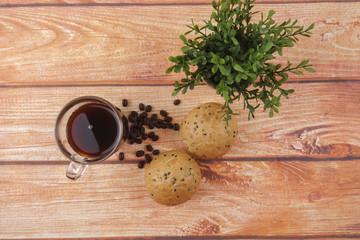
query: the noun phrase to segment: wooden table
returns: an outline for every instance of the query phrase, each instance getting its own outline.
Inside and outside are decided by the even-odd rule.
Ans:
[[[207,0],[125,0],[121,1],[41,0],[0,0],[0,238],[91,238],[102,239],[123,238],[178,239],[184,236],[188,239],[259,239],[360,239],[360,3],[356,0],[287,0],[258,0],[255,9],[266,12],[273,8],[276,12],[275,19],[281,21],[292,18],[307,26],[314,21],[316,25],[312,38],[302,38],[296,47],[283,52],[289,61],[296,62],[309,58],[317,72],[299,77],[293,74],[285,86],[296,90],[289,100],[284,101],[279,114],[270,119],[266,112],[258,111],[254,120],[249,121],[240,101],[233,106],[238,113],[239,134],[234,147],[223,158],[200,160],[203,177],[200,188],[190,201],[172,208],[155,203],[148,195],[144,185],[144,169],[138,169],[134,152],[144,145],[122,145],[127,159],[119,162],[117,154],[100,164],[90,166],[85,175],[75,182],[67,179],[64,174],[69,161],[58,150],[54,138],[54,121],[62,106],[71,99],[84,95],[95,95],[105,98],[120,107],[122,98],[129,98],[130,105],[122,110],[126,113],[136,109],[139,103],[152,104],[153,111],[168,110],[177,123],[195,106],[208,101],[223,102],[211,88],[201,85],[185,95],[171,96],[173,82],[180,79],[180,75],[165,75],[165,69],[170,66],[167,56],[179,54],[181,44],[178,36],[185,31],[192,18],[199,23],[210,15],[211,3]],[[157,130],[161,138],[155,146],[162,151],[186,148],[176,131]],[[182,103],[175,107],[172,101],[178,97]]]

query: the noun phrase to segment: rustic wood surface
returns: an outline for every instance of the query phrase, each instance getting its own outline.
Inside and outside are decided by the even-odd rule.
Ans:
[[[295,89],[289,100],[284,101],[279,114],[270,119],[266,112],[258,111],[255,119],[249,121],[240,101],[233,107],[239,113],[238,120],[239,134],[233,147],[223,158],[201,160],[202,182],[199,190],[190,201],[178,206],[167,207],[154,203],[146,192],[143,179],[144,169],[138,169],[134,152],[145,146],[122,144],[127,160],[119,161],[116,154],[102,163],[90,166],[84,176],[75,182],[64,177],[68,160],[62,156],[55,143],[53,130],[55,119],[62,106],[71,99],[84,95],[95,95],[105,98],[120,107],[122,98],[130,99],[129,107],[121,109],[126,113],[136,109],[140,102],[153,105],[153,112],[166,109],[177,123],[195,106],[208,101],[223,102],[211,89],[203,84],[185,95],[171,97],[172,83],[181,77],[177,75],[165,75],[168,56],[178,54],[181,43],[178,36],[185,31],[192,18],[197,22],[208,17],[212,1],[204,0],[142,0],[112,1],[0,0],[0,230],[0,239],[38,238],[159,239],[360,239],[360,12],[359,1],[318,0],[310,1],[257,0],[255,9],[266,12],[273,8],[276,12],[275,18],[280,21],[292,18],[307,26],[314,21],[316,26],[310,39],[302,38],[295,48],[286,50],[279,60],[297,62],[309,58],[317,72],[299,77],[292,75],[285,87]],[[157,130],[161,138],[155,145],[160,150],[186,149],[177,131]],[[175,107],[172,102],[178,97],[182,103]]]

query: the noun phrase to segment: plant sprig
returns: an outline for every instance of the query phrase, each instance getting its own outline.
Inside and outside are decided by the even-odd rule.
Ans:
[[[182,54],[177,56],[170,56],[169,60],[174,64],[166,70],[167,75],[172,72],[179,73],[184,72],[186,76],[179,81],[175,81],[173,95],[177,94],[181,91],[184,95],[188,89],[192,90],[196,86],[205,81],[216,89],[216,93],[222,96],[225,101],[224,106],[226,110],[226,120],[230,119],[233,112],[229,106],[236,100],[244,99],[244,108],[249,110],[248,118],[255,117],[254,113],[262,101],[265,110],[269,109],[269,117],[273,117],[274,113],[278,113],[281,105],[280,100],[282,96],[288,99],[288,95],[295,91],[291,89],[287,90],[281,87],[284,82],[288,80],[288,72],[299,75],[304,71],[315,72],[307,59],[294,66],[289,60],[284,68],[281,63],[275,64],[276,55],[282,56],[284,47],[293,47],[298,40],[298,36],[310,37],[314,24],[306,28],[297,24],[297,20],[290,19],[279,24],[272,18],[276,11],[270,10],[265,18],[262,12],[260,22],[251,22],[252,16],[259,12],[252,12],[254,0],[213,0],[212,5],[214,10],[204,25],[200,27],[192,21],[192,25],[188,25],[189,31],[179,36],[184,45],[181,49]],[[193,34],[194,38],[187,38],[188,34]]]

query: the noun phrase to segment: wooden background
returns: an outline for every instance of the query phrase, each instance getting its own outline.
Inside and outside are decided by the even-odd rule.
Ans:
[[[278,115],[271,119],[262,111],[257,111],[255,120],[247,121],[247,112],[242,110],[242,103],[235,104],[234,109],[240,113],[238,118],[239,134],[234,147],[222,159],[200,160],[203,176],[200,188],[191,200],[179,206],[169,207],[158,205],[148,196],[144,186],[143,169],[138,169],[134,152],[145,146],[125,144],[122,149],[126,155],[126,161],[119,162],[116,155],[103,163],[90,166],[85,175],[75,182],[67,179],[65,173],[68,162],[56,147],[53,131],[56,115],[66,102],[81,95],[96,95],[105,98],[119,106],[123,98],[129,99],[131,105],[123,111],[135,110],[140,102],[153,105],[155,112],[166,108],[177,123],[195,106],[208,101],[223,101],[208,86],[201,86],[185,95],[177,96],[183,102],[178,106],[173,106],[172,83],[181,76],[164,74],[169,65],[168,56],[178,54],[181,43],[178,36],[185,31],[192,18],[199,24],[211,14],[211,2],[207,0],[126,0],[120,1],[0,0],[0,238],[90,238],[103,239],[122,238],[177,239],[183,237],[187,239],[360,239],[360,2],[356,0],[257,0],[255,9],[261,11],[276,10],[275,19],[280,21],[292,18],[307,26],[314,22],[316,26],[310,39],[302,38],[295,48],[286,50],[282,61],[298,62],[309,57],[317,72],[300,77],[292,75],[285,87],[297,90],[282,106]],[[157,130],[161,138],[155,147],[161,150],[186,149],[177,132]]]

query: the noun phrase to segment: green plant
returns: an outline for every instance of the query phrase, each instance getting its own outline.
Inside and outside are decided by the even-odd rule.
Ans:
[[[260,105],[260,100],[264,106],[264,110],[269,109],[269,117],[272,117],[281,105],[280,101],[281,95],[288,99],[288,94],[293,93],[293,89],[285,90],[281,86],[288,78],[288,72],[299,75],[304,73],[300,70],[315,72],[306,59],[295,66],[287,60],[286,67],[273,62],[277,55],[282,56],[282,50],[286,47],[293,47],[298,40],[297,36],[310,37],[314,24],[305,29],[304,26],[297,25],[297,20],[290,19],[279,24],[274,21],[272,17],[276,12],[271,9],[265,19],[262,12],[260,22],[251,22],[252,16],[259,12],[251,12],[254,0],[220,0],[211,2],[214,9],[208,21],[204,21],[205,25],[200,27],[192,21],[192,25],[187,27],[191,29],[180,37],[184,45],[181,49],[182,55],[168,57],[173,65],[166,70],[166,74],[184,72],[186,77],[174,83],[174,90],[172,94],[175,95],[179,92],[186,93],[188,89],[192,89],[204,81],[216,89],[216,93],[221,95],[225,101],[224,106],[227,110],[226,121],[234,114],[229,105],[235,101],[243,98],[245,107],[249,110],[249,119]],[[193,39],[185,37],[191,33],[195,35]]]

